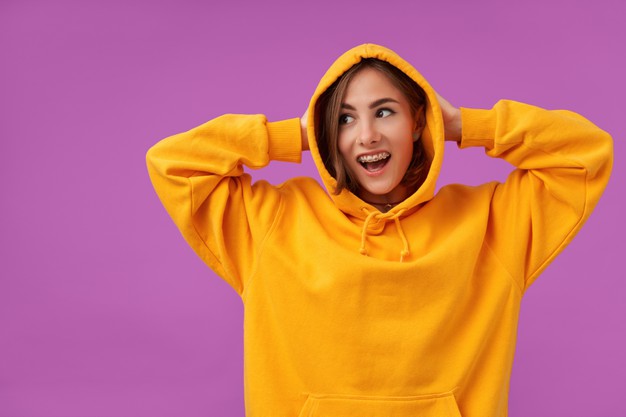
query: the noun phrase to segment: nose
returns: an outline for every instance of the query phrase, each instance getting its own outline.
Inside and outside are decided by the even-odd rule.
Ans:
[[[376,128],[373,122],[366,120],[360,122],[357,140],[355,141],[359,144],[366,146],[374,144],[380,141],[380,134]]]

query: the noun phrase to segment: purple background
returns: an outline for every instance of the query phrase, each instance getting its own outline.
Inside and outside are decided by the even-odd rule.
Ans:
[[[38,2],[0,1],[0,177],[2,182],[0,234],[0,417],[63,416],[243,416],[242,307],[239,297],[195,256],[184,242],[153,191],[144,163],[146,149],[162,138],[193,127],[222,113],[266,113],[271,120],[300,116],[324,71],[339,54],[358,43],[373,42],[389,46],[415,65],[445,98],[458,106],[489,107],[503,97],[551,108],[567,108],[581,113],[614,135],[616,163],[610,185],[586,227],[529,291],[524,301],[511,388],[510,416],[626,416],[624,393],[626,371],[625,290],[624,142],[625,3],[620,1],[354,1],[270,2]],[[448,145],[441,183],[462,181],[471,184],[504,177],[509,168],[502,162],[488,160],[479,149],[462,151]],[[301,165],[276,163],[255,175],[277,182],[294,175],[316,175],[308,153]]]

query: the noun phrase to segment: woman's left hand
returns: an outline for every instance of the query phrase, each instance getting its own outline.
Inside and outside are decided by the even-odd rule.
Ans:
[[[455,107],[445,99],[437,93],[436,95],[441,108],[444,124],[445,141],[451,141],[460,142],[462,135],[461,113],[460,109]]]

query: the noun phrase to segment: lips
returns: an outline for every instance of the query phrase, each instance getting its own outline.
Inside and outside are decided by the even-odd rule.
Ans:
[[[388,152],[385,151],[377,153],[357,156],[357,161],[364,168],[369,172],[376,172],[382,170],[389,160],[392,155]]]

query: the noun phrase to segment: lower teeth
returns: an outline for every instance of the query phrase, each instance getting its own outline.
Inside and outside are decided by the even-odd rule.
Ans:
[[[369,171],[376,171],[382,168],[386,163],[386,159],[374,162],[369,162],[364,164],[365,169]]]

